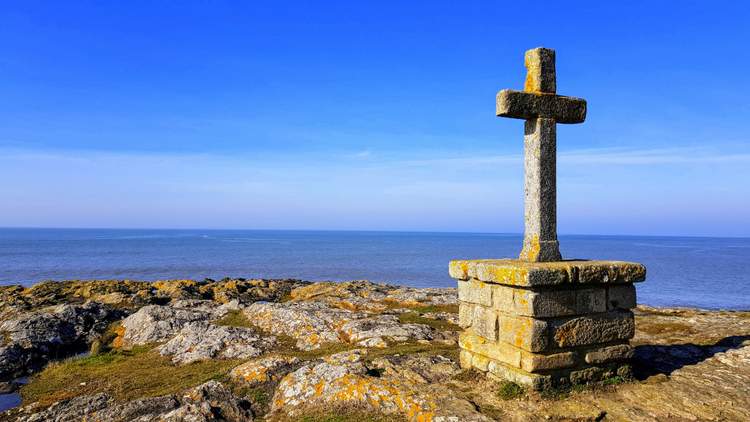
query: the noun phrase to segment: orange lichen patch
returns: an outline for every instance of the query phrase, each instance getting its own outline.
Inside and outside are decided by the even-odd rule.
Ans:
[[[112,347],[117,348],[121,348],[123,345],[123,341],[126,329],[122,325],[118,325],[114,330],[116,335],[115,339],[112,342]]]
[[[234,381],[246,387],[255,387],[265,383],[278,380],[284,375],[294,369],[295,365],[300,362],[300,359],[291,356],[277,355],[273,355],[249,361],[232,369],[229,375]]]
[[[432,421],[434,417],[436,404],[407,386],[398,384],[392,381],[358,375],[347,374],[329,383],[319,382],[314,385],[314,401],[319,401],[328,404],[337,404],[348,403],[369,406],[386,414],[402,414],[415,421]]]
[[[321,341],[320,336],[316,333],[312,332],[314,333],[310,333],[307,338],[309,343],[313,345],[319,345]]]

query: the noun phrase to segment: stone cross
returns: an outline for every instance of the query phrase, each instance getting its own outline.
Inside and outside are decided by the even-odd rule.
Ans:
[[[525,66],[527,70],[524,91],[502,90],[496,95],[496,116],[525,119],[524,154],[525,179],[524,186],[525,195],[524,210],[525,228],[523,248],[519,258],[524,261],[537,262],[557,261],[562,260],[556,230],[556,123],[582,123],[586,116],[586,101],[578,98],[556,95],[555,51],[551,49],[537,48],[525,52]]]

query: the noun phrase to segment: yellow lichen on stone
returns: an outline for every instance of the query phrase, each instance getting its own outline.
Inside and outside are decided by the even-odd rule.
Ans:
[[[524,287],[531,286],[557,285],[567,283],[631,283],[643,281],[646,275],[646,269],[642,264],[618,261],[587,261],[575,260],[548,262],[533,262],[511,259],[496,259],[494,260],[484,260],[452,261],[450,265],[452,277],[461,280],[473,280],[482,282]]]
[[[521,251],[519,259],[525,261],[533,262],[537,262],[539,258],[541,247],[538,235],[534,235],[525,239],[524,242],[522,251]]]
[[[538,60],[534,61],[529,54],[526,54],[524,60],[524,64],[527,71],[524,86],[524,91],[529,92],[538,92],[541,85],[540,77],[541,73],[541,68],[540,64]]]

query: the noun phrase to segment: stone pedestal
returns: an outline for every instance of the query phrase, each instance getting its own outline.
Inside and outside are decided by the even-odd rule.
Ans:
[[[460,335],[461,365],[465,368],[475,368],[496,377],[527,385],[537,390],[561,385],[585,383],[616,375],[628,375],[630,370],[628,362],[633,353],[629,341],[635,330],[634,317],[631,311],[637,304],[634,283],[645,280],[646,270],[642,264],[613,261],[580,261],[532,262],[509,260],[492,260],[451,261],[449,274],[458,281],[460,325],[466,330]]]

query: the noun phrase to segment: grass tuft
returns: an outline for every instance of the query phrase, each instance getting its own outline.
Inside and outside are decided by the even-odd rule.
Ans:
[[[621,376],[615,376],[604,379],[602,382],[603,385],[619,385],[627,382],[629,381],[625,378]]]
[[[504,381],[499,384],[499,387],[497,393],[498,397],[503,400],[510,400],[518,398],[525,394],[525,388],[518,384],[514,382],[508,381]]]

